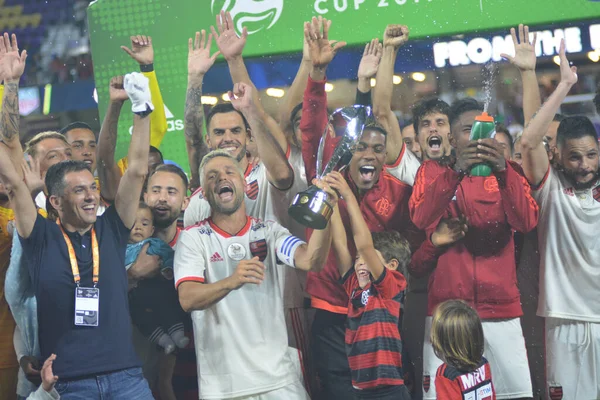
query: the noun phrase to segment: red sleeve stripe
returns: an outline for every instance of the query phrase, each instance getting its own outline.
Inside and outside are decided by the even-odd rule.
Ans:
[[[531,188],[526,178],[520,175],[519,176],[523,184],[524,191],[530,207],[533,211],[538,212],[539,210],[538,204],[531,194]],[[547,174],[542,182],[542,185],[545,180],[546,180]]]
[[[425,162],[418,170],[416,175],[415,180],[413,187],[413,191],[412,195],[409,200],[409,207],[411,214],[411,216],[414,215],[415,210],[414,209],[420,205],[424,200],[424,195],[426,184],[426,178],[425,169],[427,164]]]
[[[205,283],[205,279],[202,277],[185,277],[178,280],[175,285],[176,289],[178,288],[181,283],[186,282],[190,282]]]

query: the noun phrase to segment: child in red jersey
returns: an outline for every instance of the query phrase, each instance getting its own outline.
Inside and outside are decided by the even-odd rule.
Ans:
[[[450,300],[440,304],[434,311],[431,330],[431,341],[436,356],[445,362],[437,370],[435,382],[437,396],[437,400],[496,400],[492,379],[490,365],[483,356],[484,346],[483,328],[478,313],[466,303],[459,300]]]
[[[352,260],[347,247],[346,231],[337,207],[332,218],[333,243],[343,284],[349,296],[348,313],[346,328],[346,351],[352,375],[352,383],[358,398],[365,399],[393,399],[397,400],[410,399],[410,395],[405,385],[402,364],[402,342],[400,336],[401,311],[403,304],[406,281],[404,275],[397,270],[404,271],[410,261],[411,255],[408,242],[396,232],[378,232],[372,236],[362,215],[357,200],[342,175],[336,171],[325,176],[325,182],[338,192],[346,202],[357,252],[356,260]]]

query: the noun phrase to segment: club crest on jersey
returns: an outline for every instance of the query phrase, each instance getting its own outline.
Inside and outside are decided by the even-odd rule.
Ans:
[[[266,240],[265,239],[261,239],[250,243],[250,250],[252,257],[258,257],[261,262],[265,260],[268,251],[267,248]]]
[[[424,375],[422,385],[423,383],[423,389],[426,391],[424,392],[428,392],[430,388],[431,378],[430,380],[430,375]]]
[[[574,189],[575,188],[569,187],[571,188],[567,188],[563,189],[563,193],[570,196],[575,196]]]
[[[376,202],[375,207],[376,214],[387,217],[390,213],[392,209],[392,206],[390,202],[386,197],[382,197]]]
[[[498,192],[499,190],[498,182],[495,176],[488,176],[484,181],[484,189],[489,193]]]
[[[554,386],[552,384],[549,388],[549,396],[551,400],[561,400],[563,397],[563,391],[562,386],[558,385]]]
[[[600,186],[596,186],[592,191],[592,195],[595,200],[599,202],[600,202]]]
[[[228,246],[227,253],[230,258],[235,261],[239,261],[245,258],[246,256],[246,250],[244,246],[238,243],[233,243]]]
[[[246,191],[246,195],[249,199],[254,200],[256,200],[258,193],[259,188],[257,179],[253,181],[247,185]]]

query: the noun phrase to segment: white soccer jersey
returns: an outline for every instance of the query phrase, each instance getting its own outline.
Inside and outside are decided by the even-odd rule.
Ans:
[[[600,248],[600,180],[593,189],[576,191],[562,173],[550,167],[539,188],[532,193],[540,207],[538,231],[540,258],[540,293],[537,313],[541,316],[593,322],[600,322]]]
[[[388,172],[401,181],[413,187],[416,174],[421,164],[418,158],[410,151],[406,148],[406,144],[403,144],[402,149],[396,161],[393,165],[386,165],[385,167]]]
[[[198,368],[200,394],[202,399],[218,399],[240,397],[271,391],[285,386],[299,379],[292,356],[294,352],[288,352],[288,343],[283,308],[283,297],[278,277],[284,273],[284,264],[293,267],[296,249],[304,242],[275,222],[265,222],[249,217],[247,223],[237,235],[229,235],[214,225],[210,219],[188,228],[180,234],[174,264],[174,270],[176,286],[187,281],[214,283],[229,277],[234,273],[240,260],[259,257],[265,265],[265,278],[259,285],[247,284],[225,296],[222,300],[205,310],[192,312]]]
[[[288,209],[296,193],[307,188],[304,165],[300,149],[290,146],[287,152],[287,156],[294,173],[294,182],[291,188],[286,191],[279,190],[268,182],[266,167],[261,162],[253,167],[249,164],[245,172],[245,178],[247,185],[245,200],[247,215],[264,220],[273,220],[285,227],[294,235],[305,240],[305,227],[298,223],[289,216]],[[280,275],[280,282],[284,297],[284,308],[290,308],[303,307],[306,272],[293,269],[289,269],[285,273]],[[208,218],[211,212],[210,206],[203,194],[201,189],[192,195],[189,204],[184,214],[184,226],[188,227]]]

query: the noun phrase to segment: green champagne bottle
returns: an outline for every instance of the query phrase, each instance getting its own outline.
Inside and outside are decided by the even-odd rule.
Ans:
[[[484,111],[481,115],[477,116],[471,130],[470,139],[473,140],[493,138],[495,134],[495,127],[494,118]],[[490,166],[485,163],[481,163],[472,167],[471,172],[471,176],[490,176],[492,171]]]

